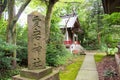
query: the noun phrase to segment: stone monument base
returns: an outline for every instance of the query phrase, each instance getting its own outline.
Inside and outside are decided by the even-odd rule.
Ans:
[[[33,70],[23,69],[20,71],[20,75],[13,76],[13,80],[59,80],[59,71],[52,71],[52,68],[50,67],[45,68],[47,69]]]

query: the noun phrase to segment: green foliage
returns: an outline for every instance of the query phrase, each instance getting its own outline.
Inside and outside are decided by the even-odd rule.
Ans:
[[[27,34],[27,29],[26,25],[23,27],[19,25],[17,25],[17,47],[18,45],[17,52],[17,57],[18,61],[16,61],[20,64],[18,65],[27,66],[27,59],[28,61],[27,56],[27,41],[28,41],[27,37],[28,39]]]
[[[102,20],[102,16],[101,16],[103,13],[103,9],[104,8],[100,7],[101,1],[99,0],[88,0],[90,1],[86,1],[84,4],[84,6],[82,10],[86,10],[84,11],[82,11],[78,13],[79,15],[80,23],[82,28],[84,32],[83,42],[82,45],[87,49],[99,49],[99,43],[98,34],[102,33],[101,32],[102,25],[101,22],[102,24],[101,18]],[[81,17],[81,16],[84,18],[83,20]],[[81,15],[79,14],[84,13]],[[89,5],[86,5],[87,4]]]
[[[102,46],[101,44],[102,49],[105,48],[103,49],[107,52],[108,56],[110,53],[110,55],[115,53],[115,51],[114,50],[118,43],[120,38],[120,32],[119,34],[120,28],[120,23],[119,25],[120,21],[120,13],[111,13],[113,14],[108,14],[103,16],[103,27],[101,33],[102,38],[101,36],[102,40],[100,41],[102,42]]]
[[[103,21],[104,19],[105,23],[108,23],[110,25],[115,25],[113,24],[117,25],[120,25],[120,13],[116,12],[112,13],[110,16],[109,14],[105,15]]]
[[[96,62],[101,62],[104,57],[105,57],[105,53],[96,53],[94,56]]]
[[[103,51],[107,51],[107,43],[106,45],[103,41],[100,46],[100,50]]]
[[[110,69],[106,70],[105,69],[103,76],[108,77],[112,77],[117,76],[117,73],[113,70],[108,70]]]
[[[47,64],[51,66],[57,66],[65,63],[67,58],[70,57],[70,54],[63,45],[59,44],[60,45],[54,44],[48,44],[47,49],[47,54],[46,58],[47,56],[46,60],[47,58]]]
[[[22,42],[24,43],[21,44],[25,44],[18,47],[17,52],[17,57],[18,61],[17,61],[21,67],[21,64],[23,66],[27,66],[27,60],[28,62],[27,55],[28,57],[27,53],[27,43]],[[25,45],[26,43],[26,46],[23,46]]]
[[[14,48],[15,50],[16,48],[16,46],[9,44],[0,39],[0,62],[1,66],[0,64],[0,70],[9,69],[11,69],[11,61],[12,59],[11,54]]]
[[[2,19],[0,19],[0,38],[5,40],[6,31],[7,21],[5,21]]]
[[[16,75],[20,73],[20,70],[16,69],[12,70],[8,70],[4,71],[5,70],[1,71],[0,76],[0,80],[12,80],[12,76]]]
[[[116,52],[118,52],[118,49],[116,48],[108,48],[107,52],[108,54],[106,55],[115,55]]]
[[[12,54],[14,49],[17,49],[17,46],[6,43],[5,40],[6,36],[5,38],[6,34],[7,21],[6,21],[2,18],[0,21],[0,70],[4,70],[2,71],[9,69],[11,69],[11,62],[13,58],[12,59]]]
[[[11,70],[12,68],[11,64],[12,60],[13,60],[12,55],[14,49],[17,49],[17,46],[6,43],[5,40],[6,36],[5,38],[6,34],[7,20],[6,22],[3,18],[1,19],[0,20],[0,80],[11,80],[8,78],[10,78],[18,72],[15,70]]]
[[[47,54],[46,58],[47,60],[47,64],[51,66],[57,66],[65,63],[66,59],[69,57],[70,57],[71,54],[68,52],[63,44],[63,35],[60,30],[58,26],[58,21],[61,20],[57,17],[55,16],[58,14],[56,14],[52,17],[52,21],[50,22],[52,22],[51,27],[50,37],[49,42],[47,46]]]
[[[11,59],[13,58],[9,57],[5,57],[1,56],[5,54],[2,53],[0,53],[1,54],[0,59],[1,57],[0,61],[1,65],[0,64],[0,69],[10,69],[11,67]],[[2,57],[3,57],[3,58],[2,59]]]

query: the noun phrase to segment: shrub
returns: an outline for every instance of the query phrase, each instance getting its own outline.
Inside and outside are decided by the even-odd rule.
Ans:
[[[0,64],[0,70],[5,69],[10,69],[11,67],[11,61],[12,59],[11,54],[13,49],[16,49],[16,46],[9,44],[5,42],[0,39],[0,62],[1,66]]]
[[[57,66],[65,63],[65,62],[68,57],[70,57],[70,53],[66,50],[65,46],[61,44],[57,45],[58,44],[48,44],[47,49],[47,54],[46,58],[47,60],[47,64],[51,66]]]
[[[17,25],[17,47],[18,45],[17,52],[17,57],[18,61],[16,62],[18,62],[20,66],[27,66],[27,61],[28,63],[27,59],[28,61],[27,56],[27,40],[28,42],[27,37],[27,25],[26,25],[23,27],[19,25]]]
[[[12,70],[8,70],[4,72],[5,71],[1,71],[0,78],[0,80],[12,80],[11,77],[20,73],[20,70],[16,69]]]
[[[66,50],[66,49],[63,43],[63,38],[64,40],[63,35],[61,32],[59,27],[58,26],[58,22],[59,20],[57,16],[57,19],[54,15],[53,18],[51,22],[52,22],[50,30],[51,32],[50,33],[50,37],[49,42],[47,46],[47,55],[46,53],[47,64],[51,66],[57,66],[65,63],[66,59],[72,55]]]
[[[3,18],[1,19],[0,20],[0,38],[5,40],[6,32],[7,20],[6,22]]]
[[[12,77],[10,76],[14,74],[13,72],[15,72],[10,69],[12,68],[11,63],[12,59],[13,59],[11,55],[13,54],[10,54],[14,51],[13,50],[17,48],[16,46],[9,44],[0,39],[0,79],[3,80],[8,80],[8,77]],[[11,71],[12,71],[12,72],[11,73]]]
[[[27,47],[23,46],[19,46],[17,50],[17,57],[18,61],[16,62],[18,62],[20,66],[27,66],[28,62],[27,55],[28,57],[27,52]]]
[[[113,55],[119,50],[116,48],[108,48],[107,53],[108,51],[108,55]]]

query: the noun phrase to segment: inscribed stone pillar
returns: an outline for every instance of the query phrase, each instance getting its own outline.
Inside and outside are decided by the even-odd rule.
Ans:
[[[39,69],[44,69],[46,65],[45,66],[46,60],[45,60],[46,58],[46,52],[45,48],[46,50],[45,45],[46,47],[45,38],[45,17],[38,12],[32,12],[32,13],[28,15],[28,69],[32,70]]]

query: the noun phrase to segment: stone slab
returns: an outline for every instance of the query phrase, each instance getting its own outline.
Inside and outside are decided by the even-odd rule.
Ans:
[[[94,54],[86,54],[84,61],[80,69],[80,71],[79,71],[77,76],[75,80],[99,80],[98,76],[98,72],[97,71],[95,62],[94,58]]]
[[[21,75],[15,75],[17,76],[13,76],[12,80],[34,80],[32,79],[26,78],[19,76]]]
[[[20,75],[17,75],[13,77],[13,80],[60,80],[59,77],[59,71],[53,71],[52,73],[46,76],[41,79],[33,79],[21,77]]]
[[[88,70],[90,71],[86,70],[82,70],[79,72],[79,76],[77,76],[76,80],[100,80],[98,79],[98,75],[97,71]]]
[[[39,80],[60,80],[59,77],[59,71],[52,71],[54,72],[49,75]]]
[[[84,70],[82,69],[87,70],[98,70],[96,68],[96,64],[94,60],[94,55],[92,54],[87,54],[85,57],[84,61],[81,67],[81,70]]]
[[[40,79],[46,76],[51,73],[52,73],[52,68],[50,67],[45,68],[47,69],[34,70],[22,69],[20,73],[21,77],[24,77],[34,79]]]

